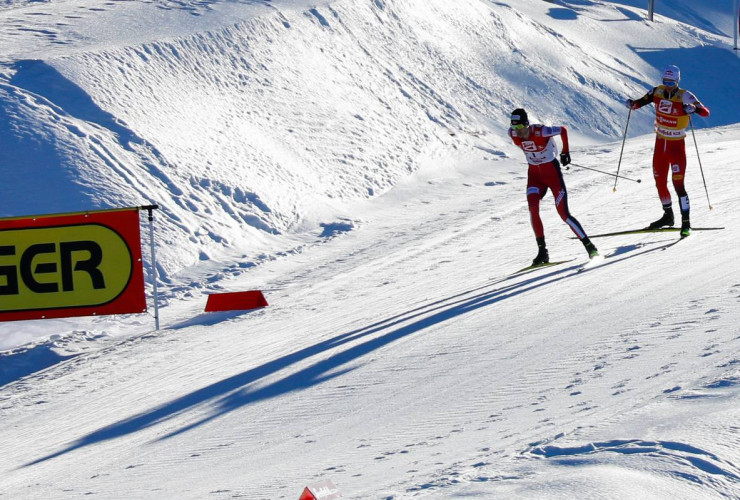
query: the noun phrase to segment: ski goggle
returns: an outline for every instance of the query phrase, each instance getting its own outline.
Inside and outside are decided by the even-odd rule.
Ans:
[[[521,130],[528,126],[525,124],[512,124],[511,127],[514,130]]]
[[[663,81],[663,85],[667,87],[672,87],[670,88],[677,86],[677,82],[674,80],[668,80],[664,79]]]

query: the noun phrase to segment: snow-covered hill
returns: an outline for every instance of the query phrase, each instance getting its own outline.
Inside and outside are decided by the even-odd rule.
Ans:
[[[735,94],[740,61],[731,49],[732,0],[718,1],[703,9],[688,1],[658,3],[655,23],[646,23],[643,2],[437,0],[104,2],[4,2],[0,14],[0,216],[158,203],[164,208],[157,217],[163,329],[154,333],[149,315],[0,324],[0,498],[298,498],[304,485],[330,478],[348,498],[732,498],[740,495],[737,416],[740,325],[735,174],[739,174],[740,130]],[[669,62],[682,66],[683,82],[713,110],[709,119],[694,119],[702,171],[692,137],[687,142],[694,225],[726,228],[698,233],[677,244],[671,235],[642,235],[594,240],[607,258],[603,266],[578,273],[586,254],[545,198],[542,211],[552,257],[572,262],[514,278],[508,275],[528,263],[536,252],[524,198],[524,158],[505,138],[510,109],[524,105],[536,120],[569,126],[574,163],[614,173],[626,119],[623,98],[642,96]],[[590,233],[643,226],[661,212],[650,176],[652,117],[647,109],[633,113],[620,173],[643,183],[622,180],[612,193],[613,177],[576,167],[565,172],[573,212]],[[264,289],[271,307],[249,314],[202,314],[205,291]]]
[[[716,71],[737,72],[739,62],[727,48],[728,39],[665,19],[651,25],[641,20],[642,11],[609,3],[589,5],[500,4],[469,0],[457,2],[399,1],[341,1],[311,7],[303,2],[249,2],[235,24],[225,23],[236,6],[205,2],[109,3],[97,8],[71,2],[31,4],[2,11],[5,66],[0,86],[3,185],[0,192],[0,215],[18,215],[157,203],[163,206],[158,242],[164,279],[170,280],[184,268],[228,254],[257,262],[261,256],[302,246],[291,236],[319,230],[319,224],[349,220],[342,203],[384,193],[420,165],[420,159],[437,150],[459,147],[462,133],[484,134],[493,153],[507,148],[501,131],[513,106],[528,105],[541,120],[562,120],[588,141],[614,140],[623,130],[625,96],[638,95],[655,82],[660,67],[670,62],[683,63],[686,85],[703,90],[705,101],[724,91],[725,81],[715,78]],[[711,125],[734,123],[734,110],[715,105]],[[160,36],[148,22],[136,29],[127,19],[156,18],[165,28]],[[633,133],[645,134],[650,130],[650,118],[644,113],[633,125]],[[203,32],[181,18],[205,18]],[[27,193],[22,204],[12,194]]]

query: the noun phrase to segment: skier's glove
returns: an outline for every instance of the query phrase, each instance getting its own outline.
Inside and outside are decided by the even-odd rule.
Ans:
[[[692,114],[696,111],[696,107],[694,104],[686,103],[688,104],[683,104],[683,109],[686,114]]]
[[[566,166],[570,164],[571,162],[571,158],[569,153],[561,153],[560,156],[560,161],[562,165],[562,166]]]
[[[625,104],[629,109],[635,109],[635,104],[633,100],[631,99],[626,99]]]

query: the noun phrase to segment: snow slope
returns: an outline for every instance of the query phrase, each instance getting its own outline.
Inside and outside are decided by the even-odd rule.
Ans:
[[[732,498],[740,495],[737,416],[740,288],[737,276],[737,189],[731,184],[740,150],[739,106],[722,98],[737,88],[738,61],[721,26],[727,17],[703,14],[683,1],[652,25],[643,21],[644,11],[625,2],[457,1],[330,2],[204,2],[8,3],[0,9],[0,166],[7,181],[0,190],[0,214],[13,215],[157,202],[164,206],[158,222],[164,329],[154,332],[148,315],[0,324],[0,441],[0,498],[297,498],[305,484],[330,478],[348,498]],[[699,171],[692,139],[687,142],[694,226],[725,226],[676,243],[674,235],[639,235],[595,240],[606,259],[604,265],[579,273],[585,254],[546,198],[542,211],[552,257],[573,262],[511,278],[535,253],[524,197],[524,160],[504,136],[510,109],[523,104],[539,120],[569,125],[574,163],[614,172],[626,115],[621,100],[643,94],[668,62],[679,62],[686,85],[713,110],[709,120],[695,119],[703,169]],[[566,171],[571,209],[590,233],[641,226],[661,213],[650,177],[651,113],[634,112],[620,173],[643,183],[621,180],[576,167]],[[202,314],[205,291],[264,289],[271,307],[251,313]]]
[[[531,106],[542,120],[562,119],[589,141],[618,137],[624,124],[624,96],[640,94],[654,82],[658,68],[677,59],[680,45],[687,87],[701,87],[707,95],[724,89],[725,83],[711,75],[718,64],[736,71],[739,61],[721,45],[728,40],[665,20],[652,25],[635,19],[639,14],[611,4],[569,7],[542,8],[542,4],[525,2],[522,7],[468,0],[456,3],[407,1],[388,2],[340,2],[312,7],[297,3],[248,2],[239,23],[212,26],[231,17],[217,4],[138,3],[110,2],[100,9],[66,2],[28,5],[4,10],[5,69],[0,88],[3,170],[22,163],[28,176],[39,180],[30,191],[24,176],[8,175],[0,193],[0,215],[16,215],[159,203],[163,209],[158,241],[163,279],[170,280],[182,269],[228,254],[258,262],[260,254],[300,247],[292,237],[343,217],[341,203],[382,194],[419,165],[419,158],[438,148],[456,147],[450,133],[479,133],[504,127],[509,109],[520,104]],[[148,23],[137,30],[125,19],[154,18],[150,11],[161,11],[159,24],[171,14],[175,12],[171,26],[156,40]],[[722,125],[736,121],[732,111],[717,105],[711,124]],[[204,17],[207,30],[176,36],[169,34],[194,31],[181,17]],[[645,113],[632,125],[635,133],[648,133],[651,121]],[[499,134],[491,134],[489,148],[498,152],[507,146]],[[24,189],[29,198],[19,207],[12,195]],[[630,30],[612,29],[619,21],[633,24]]]

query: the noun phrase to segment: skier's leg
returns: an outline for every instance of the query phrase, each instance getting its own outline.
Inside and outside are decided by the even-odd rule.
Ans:
[[[669,141],[658,137],[656,140],[653,161],[653,173],[657,190],[664,212],[663,216],[649,225],[651,229],[674,225],[674,219],[671,196],[667,184],[667,180],[670,160]]]
[[[531,225],[536,238],[544,238],[544,227],[540,216],[539,209],[541,196],[539,188],[535,186],[527,187],[527,199],[530,216]]]
[[[682,236],[688,236],[690,229],[690,204],[689,197],[685,188],[686,161],[686,157],[684,140],[673,141],[671,159],[672,182],[675,190],[680,202],[680,207],[682,218]]]
[[[547,188],[540,180],[539,170],[530,167],[528,176],[527,193],[526,191],[531,224],[535,235],[538,248],[538,253],[533,261],[533,265],[543,264],[549,262],[549,257],[545,242],[544,229],[539,211],[540,201],[547,192]]]
[[[567,190],[559,167],[557,170],[558,176],[558,180],[556,185],[551,186],[555,199],[557,211],[562,219],[571,229],[576,236],[582,243],[588,254],[592,258],[598,255],[598,251],[594,244],[591,242],[581,224],[569,211]]]

